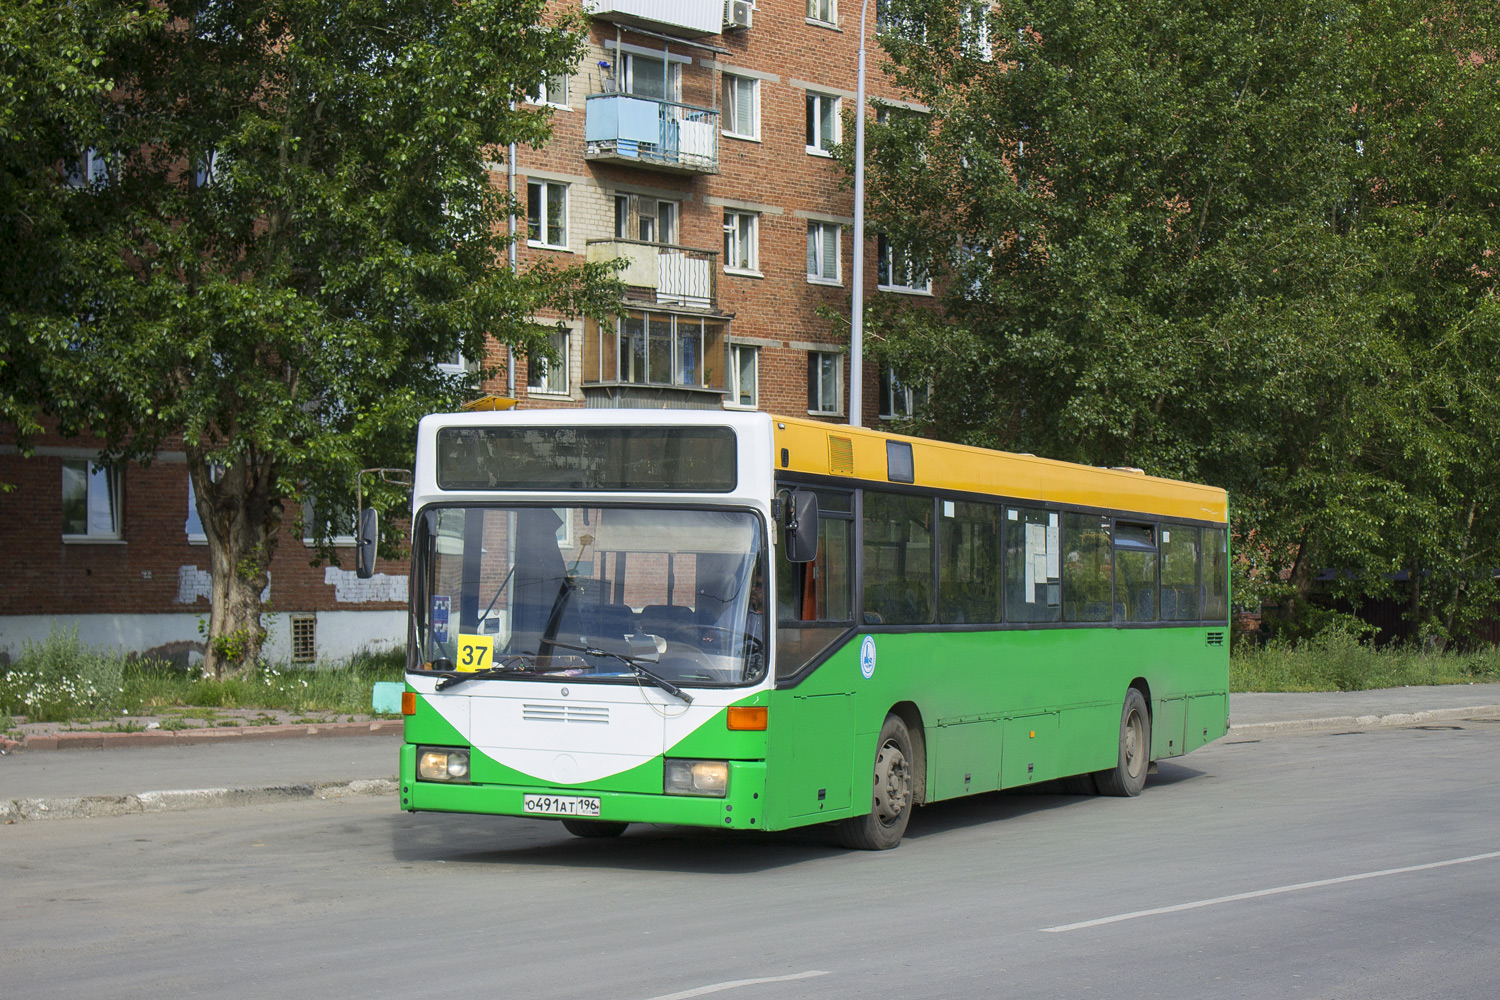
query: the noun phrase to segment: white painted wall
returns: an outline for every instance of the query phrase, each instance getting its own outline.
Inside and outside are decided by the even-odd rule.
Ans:
[[[0,650],[14,661],[22,652],[27,641],[43,643],[53,629],[77,629],[81,643],[140,653],[176,642],[203,643],[198,623],[206,620],[206,614],[181,613],[177,614],[88,614],[68,616],[21,615],[0,617]],[[322,662],[345,659],[362,650],[381,651],[403,647],[406,640],[406,612],[402,610],[377,610],[369,611],[326,611],[317,613],[317,658]],[[266,660],[276,663],[288,662],[291,656],[290,613],[276,613],[263,616],[269,635],[264,648]],[[192,653],[192,662],[199,662],[202,654]]]

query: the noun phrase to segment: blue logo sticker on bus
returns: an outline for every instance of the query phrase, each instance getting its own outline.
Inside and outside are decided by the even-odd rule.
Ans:
[[[449,637],[448,633],[451,604],[451,597],[434,595],[432,599],[431,622],[431,638],[434,643],[446,643]]]
[[[871,679],[875,670],[877,657],[875,641],[872,635],[866,635],[861,644],[859,661],[862,676],[866,679]]]

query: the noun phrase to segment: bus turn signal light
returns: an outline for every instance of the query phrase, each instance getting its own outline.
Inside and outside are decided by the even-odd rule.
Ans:
[[[416,696],[415,692],[407,691],[402,693],[401,700],[401,714],[404,716],[411,716],[415,714],[416,708]]]
[[[727,728],[732,731],[763,731],[767,729],[768,711],[767,707],[745,706],[728,707],[727,714]]]

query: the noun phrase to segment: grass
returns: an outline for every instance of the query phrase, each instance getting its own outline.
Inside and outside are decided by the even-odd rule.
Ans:
[[[86,646],[74,631],[54,631],[44,643],[27,643],[20,657],[0,675],[0,717],[25,716],[28,722],[82,722],[116,719],[120,716],[164,715],[162,728],[200,728],[224,725],[214,709],[256,709],[306,713],[368,714],[373,682],[402,680],[405,655],[401,651],[358,655],[347,663],[296,667],[261,664],[223,681],[203,678],[161,662],[129,659],[121,652]]]
[[[1243,692],[1286,692],[1349,691],[1406,686],[1500,682],[1500,650],[1490,648],[1467,652],[1431,652],[1416,648],[1392,646],[1380,649],[1362,643],[1346,632],[1336,630],[1295,645],[1276,641],[1259,648],[1240,648],[1230,660],[1230,689]]]

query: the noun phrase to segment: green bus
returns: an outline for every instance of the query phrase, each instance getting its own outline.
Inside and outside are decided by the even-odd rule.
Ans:
[[[616,837],[635,821],[764,831],[835,822],[841,843],[866,850],[896,847],[918,804],[1063,778],[1073,790],[1138,795],[1155,760],[1187,753],[1227,732],[1228,628],[1227,496],[1220,489],[1148,477],[1138,470],[1093,468],[761,413],[569,410],[429,415],[420,425],[414,483],[409,648],[400,775],[402,809],[556,818],[579,837]]]

